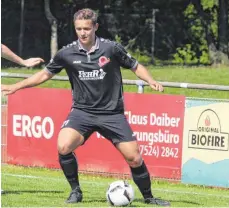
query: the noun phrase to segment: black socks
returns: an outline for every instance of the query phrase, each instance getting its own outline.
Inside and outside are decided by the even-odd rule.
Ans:
[[[78,172],[78,164],[75,156],[74,153],[70,153],[66,155],[63,155],[59,154],[59,162],[62,169],[66,178],[68,181],[73,191],[78,185],[79,187]]]
[[[75,153],[70,153],[66,155],[63,155],[59,154],[59,162],[62,169],[66,178],[71,186],[72,190],[79,186],[78,173],[78,166],[76,158],[74,154]],[[143,161],[141,166],[134,168],[130,167],[133,179],[135,183],[138,187],[144,198],[150,198],[152,197],[151,186],[151,182],[149,173],[145,164],[144,161]]]
[[[133,179],[135,183],[138,187],[140,191],[145,199],[147,198],[151,198],[152,197],[151,186],[151,182],[149,173],[145,164],[144,161],[143,161],[141,166],[134,168],[130,167]]]

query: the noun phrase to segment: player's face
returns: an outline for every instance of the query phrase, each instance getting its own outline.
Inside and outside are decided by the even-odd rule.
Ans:
[[[90,46],[94,43],[95,37],[95,33],[98,28],[98,24],[94,25],[92,21],[93,20],[76,20],[74,23],[76,33],[78,37],[78,38],[82,45],[86,46]]]

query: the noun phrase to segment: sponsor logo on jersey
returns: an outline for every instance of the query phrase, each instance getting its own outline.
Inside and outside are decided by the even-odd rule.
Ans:
[[[104,56],[101,56],[99,59],[99,63],[97,64],[101,67],[105,65],[110,62],[110,59]]]
[[[79,76],[78,76],[80,80],[102,80],[105,76],[106,74],[107,73],[102,70],[104,69],[101,69],[97,70],[93,70],[89,72],[81,71],[79,71]]]

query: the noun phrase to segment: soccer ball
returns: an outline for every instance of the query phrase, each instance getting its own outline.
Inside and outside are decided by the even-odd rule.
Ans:
[[[134,190],[132,186],[126,181],[119,180],[121,181],[116,181],[110,184],[106,193],[106,198],[110,205],[117,206],[126,206],[130,204],[131,204],[134,199]]]

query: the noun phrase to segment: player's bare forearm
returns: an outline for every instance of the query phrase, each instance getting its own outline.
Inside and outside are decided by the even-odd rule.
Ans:
[[[138,64],[136,69],[133,70],[133,71],[136,75],[136,76],[142,80],[143,80],[148,83],[151,81],[153,81],[153,79],[149,72],[143,65],[139,64]]]
[[[163,86],[159,83],[153,79],[153,78],[149,72],[143,65],[139,64],[138,64],[136,68],[136,69],[131,70],[136,74],[136,76],[142,80],[143,80],[149,84],[152,89],[157,90],[162,92],[163,90]]]
[[[3,44],[1,44],[1,49],[2,51],[1,56],[6,59],[10,61],[14,62],[20,65],[28,67],[33,67],[45,61],[41,58],[35,58],[23,59],[17,55],[6,46]]]
[[[12,94],[21,89],[32,87],[39,85],[52,78],[54,75],[49,73],[49,72],[44,69],[38,72],[30,77],[15,84],[11,85],[2,85],[1,87],[1,91],[6,95]]]
[[[1,51],[2,49],[1,53],[2,52],[1,56],[6,59],[10,61],[14,62],[20,65],[23,65],[23,59],[18,56],[14,53],[6,46],[2,44],[1,45]]]
[[[39,85],[48,80],[52,78],[54,75],[49,73],[45,70],[42,70],[40,71],[28,78],[22,81],[17,83],[17,85],[19,88],[20,89],[32,87]]]

